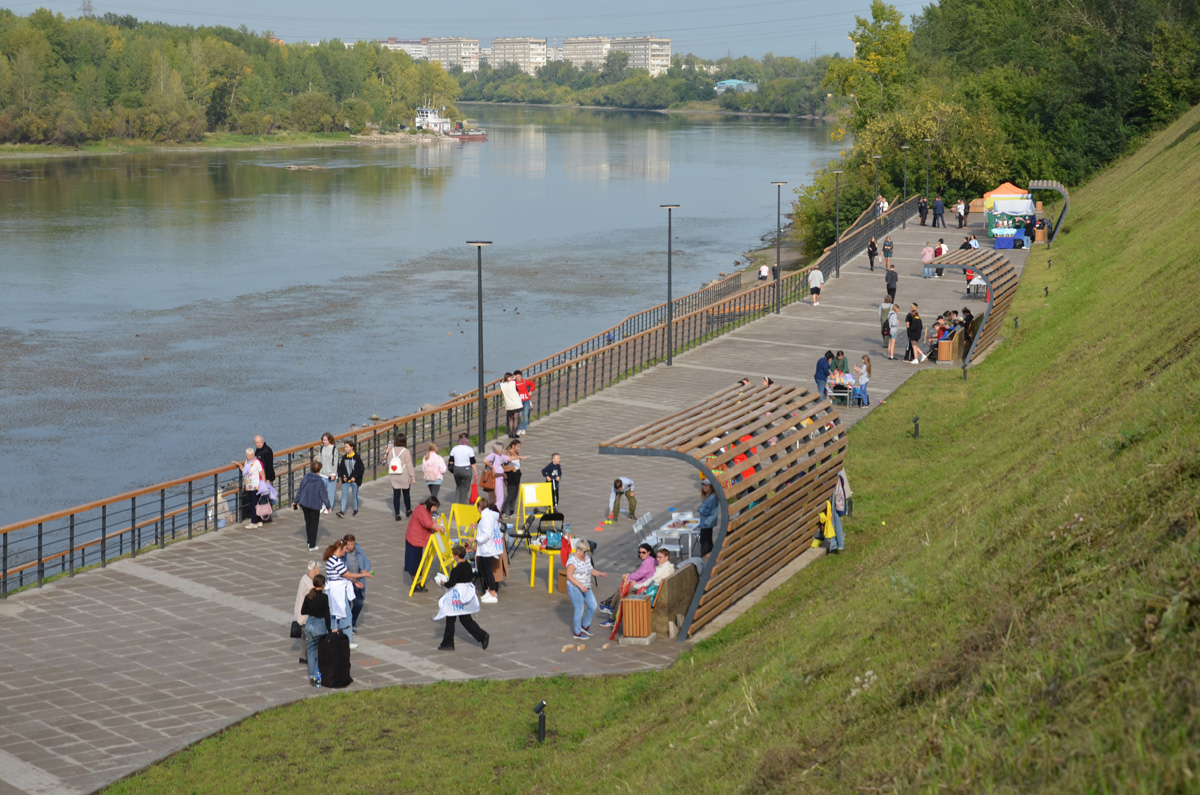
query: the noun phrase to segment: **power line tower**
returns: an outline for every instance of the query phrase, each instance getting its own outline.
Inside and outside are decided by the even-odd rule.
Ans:
[[[812,45],[812,55],[814,59],[819,56],[820,52],[820,48],[817,41],[815,39]],[[89,2],[91,0],[86,0]]]
[[[94,18],[95,12],[93,0],[82,0],[81,9],[81,13],[83,17],[90,19]]]

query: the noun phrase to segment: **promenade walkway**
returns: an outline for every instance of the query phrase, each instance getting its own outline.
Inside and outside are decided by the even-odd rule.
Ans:
[[[297,661],[300,642],[286,638],[297,584],[309,559],[299,514],[284,509],[265,529],[229,528],[10,596],[0,607],[0,792],[86,792],[96,789],[257,711],[316,694]],[[876,308],[884,295],[881,267],[871,274],[862,255],[843,263],[841,278],[829,282],[820,308],[803,302],[676,357],[674,368],[656,367],[534,424],[523,444],[533,478],[554,451],[563,454],[564,511],[575,533],[598,542],[596,567],[614,574],[597,591],[603,596],[614,590],[618,575],[635,567],[635,542],[627,519],[608,527],[600,524],[614,475],[634,478],[642,512],[694,508],[698,500],[694,470],[677,461],[601,458],[598,442],[689,405],[745,376],[810,387],[816,360],[827,348],[844,350],[852,362],[866,352],[873,356],[872,399],[883,400],[922,367],[883,359]],[[530,589],[528,558],[518,553],[498,605],[486,606],[478,621],[493,637],[486,653],[460,633],[456,653],[438,652],[442,624],[433,622],[436,593],[408,595],[402,572],[404,524],[393,521],[386,481],[362,488],[363,509],[356,518],[324,518],[319,544],[349,531],[369,554],[378,576],[371,580],[353,661],[354,689],[461,679],[613,674],[661,668],[672,664],[686,644],[663,639],[648,647],[610,646],[599,635],[580,650],[562,651],[571,641],[569,599],[547,593],[544,567]],[[967,303],[962,276],[921,280],[919,250],[931,232],[912,223],[894,236],[902,307],[916,299],[928,315]],[[867,410],[849,408],[842,416],[853,425]],[[427,494],[419,483],[413,489],[414,504]],[[247,438],[270,428],[246,427]],[[937,231],[951,243],[957,230]],[[848,548],[855,547],[850,523]]]

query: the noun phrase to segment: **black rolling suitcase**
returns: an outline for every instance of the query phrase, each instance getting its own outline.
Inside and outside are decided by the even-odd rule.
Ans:
[[[321,687],[336,688],[342,688],[352,684],[349,641],[344,633],[328,633],[321,638],[318,644],[318,662],[321,678]]]

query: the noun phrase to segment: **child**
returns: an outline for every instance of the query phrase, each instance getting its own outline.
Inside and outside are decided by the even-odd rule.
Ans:
[[[855,366],[854,371],[858,374],[859,378],[858,384],[862,405],[869,407],[870,403],[867,389],[871,374],[871,365],[869,355],[862,355],[862,362],[861,366]]]
[[[554,511],[558,511],[560,501],[559,488],[562,472],[560,454],[553,453],[550,462],[541,471],[543,478],[552,485],[552,499]]]

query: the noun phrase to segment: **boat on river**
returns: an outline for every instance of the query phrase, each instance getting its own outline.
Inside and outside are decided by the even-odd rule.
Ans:
[[[448,137],[461,142],[485,142],[488,138],[487,131],[476,128],[464,129],[460,124],[459,127],[449,132]]]
[[[486,141],[488,136],[485,130],[474,128],[465,128],[462,122],[454,123],[448,118],[441,116],[437,108],[422,107],[417,109],[415,124],[416,129],[433,131],[438,132],[455,141],[466,142]]]

